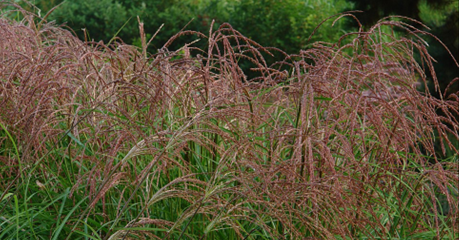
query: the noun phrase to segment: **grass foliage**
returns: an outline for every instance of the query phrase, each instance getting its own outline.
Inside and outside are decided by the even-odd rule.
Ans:
[[[142,49],[115,41],[108,47],[100,42],[82,42],[66,30],[45,22],[36,23],[32,15],[26,13],[22,22],[0,19],[0,239],[362,239],[458,239],[458,148],[449,139],[458,140],[459,123],[454,118],[459,108],[457,94],[435,99],[427,92],[416,91],[419,84],[426,84],[425,68],[433,72],[432,63],[421,35],[426,34],[405,23],[382,20],[368,31],[348,34],[335,44],[319,42],[295,55],[285,55],[285,61],[267,66],[263,57],[281,50],[262,47],[226,24],[206,35],[187,31],[177,34],[195,34],[208,43],[206,49],[195,49],[191,43],[176,51],[167,50],[167,45],[154,55],[147,55],[148,40],[141,30]],[[238,64],[242,58],[253,62],[260,77],[248,80]],[[457,154],[445,159],[436,158],[434,145],[439,143],[446,150]],[[394,37],[391,28],[403,29],[409,37]],[[417,63],[413,57],[414,52],[420,53],[423,63]]]

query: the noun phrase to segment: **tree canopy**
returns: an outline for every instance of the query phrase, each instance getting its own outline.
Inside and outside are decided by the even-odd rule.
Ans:
[[[423,22],[432,28],[431,32],[444,42],[456,59],[459,59],[459,0],[384,0],[319,0],[315,1],[295,0],[247,0],[243,1],[215,0],[104,0],[97,1],[87,0],[72,1],[52,0],[35,0],[36,9],[43,15],[57,4],[63,3],[47,18],[61,24],[65,23],[82,39],[109,42],[115,35],[127,43],[140,46],[140,38],[137,17],[144,23],[144,29],[149,39],[163,23],[164,26],[151,44],[148,50],[154,53],[165,44],[171,37],[183,29],[187,29],[207,33],[213,20],[217,29],[222,23],[227,22],[244,35],[267,47],[277,47],[288,53],[296,53],[316,41],[335,42],[343,33],[355,30],[355,26],[341,20],[332,27],[332,20],[326,21],[317,31],[316,27],[329,17],[347,10],[362,10],[362,13],[354,13],[364,26],[370,26],[382,18],[391,15],[399,15],[409,17]],[[443,45],[436,40],[425,36],[430,46],[429,50],[438,62],[436,65],[440,84],[443,90],[457,74],[457,65]],[[187,35],[174,41],[169,49],[176,49],[196,39],[194,35]],[[459,84],[451,86],[451,93],[459,90]],[[413,22],[409,22],[417,27],[422,26]],[[314,31],[313,37],[309,38]]]

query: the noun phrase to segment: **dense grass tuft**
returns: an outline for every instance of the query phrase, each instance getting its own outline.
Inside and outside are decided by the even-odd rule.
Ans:
[[[20,22],[0,19],[0,203],[0,239],[309,239],[403,239],[458,239],[458,149],[451,140],[458,141],[459,124],[454,117],[459,108],[457,94],[435,99],[427,91],[419,92],[416,87],[426,83],[425,67],[434,74],[432,63],[421,35],[426,34],[402,22],[381,21],[367,31],[347,34],[336,44],[317,42],[312,48],[290,56],[277,49],[265,48],[245,37],[227,24],[206,35],[194,32],[184,32],[177,34],[196,34],[209,44],[206,49],[195,49],[191,43],[175,51],[164,48],[154,55],[147,55],[148,40],[141,30],[142,50],[117,40],[108,46],[100,42],[83,42],[66,30],[47,23],[37,24],[30,13],[23,13],[26,17]],[[239,65],[241,59],[252,61],[259,78],[249,80]],[[446,150],[457,154],[445,159],[436,157],[434,145],[439,142]],[[285,55],[285,61],[268,66],[264,59],[274,52]],[[391,28],[404,29],[408,37],[395,37]],[[420,54],[422,63],[415,62],[414,54]]]

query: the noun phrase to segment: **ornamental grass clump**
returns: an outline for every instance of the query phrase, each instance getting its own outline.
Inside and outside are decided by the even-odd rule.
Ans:
[[[458,237],[458,148],[457,144],[459,123],[455,117],[459,110],[458,94],[435,99],[426,91],[417,91],[418,85],[427,83],[426,71],[436,76],[422,35],[427,34],[405,23],[384,19],[368,30],[344,35],[338,43],[318,42],[294,55],[288,55],[278,49],[266,48],[247,38],[227,24],[207,34],[188,31],[180,32],[156,54],[148,55],[149,42],[140,23],[142,49],[127,45],[117,38],[110,44],[79,40],[67,30],[43,21],[37,24],[32,13],[22,12],[25,16],[23,21],[0,19],[0,170],[0,238],[39,239],[299,239],[421,238],[453,239]],[[206,49],[196,49],[192,42],[176,50],[167,49],[169,43],[184,34],[193,34],[208,42]],[[249,79],[239,64],[241,59],[253,62],[257,78]],[[456,154],[448,158],[437,157],[434,146],[438,141],[443,148]],[[285,55],[285,60],[268,66],[265,59],[274,53]],[[394,37],[393,28],[405,31],[407,37]],[[419,53],[420,62],[413,57]]]

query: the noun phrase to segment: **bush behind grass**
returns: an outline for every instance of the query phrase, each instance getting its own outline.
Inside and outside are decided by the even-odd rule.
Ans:
[[[383,20],[367,31],[347,34],[336,44],[317,42],[314,47],[294,55],[285,54],[285,61],[268,66],[263,56],[281,50],[264,48],[225,24],[208,35],[189,31],[179,33],[172,41],[183,34],[195,34],[209,42],[205,51],[186,45],[178,51],[171,52],[164,48],[156,55],[147,55],[145,33],[141,31],[142,49],[116,41],[109,46],[94,42],[83,42],[65,30],[44,22],[38,25],[26,11],[22,22],[0,19],[0,125],[0,175],[0,238],[33,239],[303,239],[353,239],[420,238],[453,239],[458,238],[458,158],[437,159],[433,145],[439,140],[447,151],[459,152],[446,135],[457,141],[459,124],[453,116],[459,107],[457,94],[435,99],[428,91],[418,92],[416,86],[427,83],[423,68],[431,68],[432,62],[420,35],[425,34],[404,23]],[[247,59],[256,65],[261,77],[249,82],[237,63],[241,59]],[[412,38],[395,38],[388,29],[397,27],[410,33]],[[413,58],[414,51],[419,51],[424,61],[421,66]],[[197,58],[190,55],[191,51],[201,51]]]

